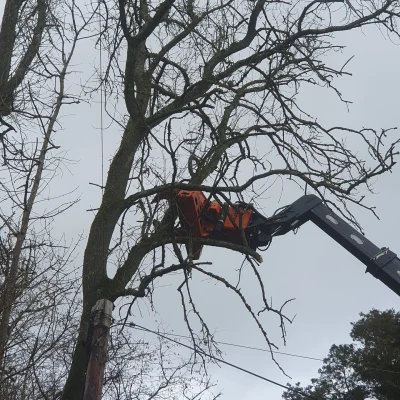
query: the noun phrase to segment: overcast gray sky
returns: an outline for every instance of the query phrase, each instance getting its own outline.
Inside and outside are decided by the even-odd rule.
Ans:
[[[280,345],[280,351],[322,359],[327,353],[331,344],[349,342],[350,322],[357,320],[359,312],[367,312],[374,307],[382,310],[393,307],[400,310],[399,297],[372,276],[364,273],[365,267],[316,227],[310,223],[303,226],[296,235],[291,234],[275,239],[267,253],[263,253],[264,261],[259,270],[266,284],[267,294],[276,306],[291,298],[297,298],[287,308],[287,315],[296,317],[294,323],[287,327],[288,339],[287,347]],[[349,125],[355,128],[370,126],[374,128],[399,126],[400,48],[387,40],[374,27],[367,34],[351,32],[338,35],[338,42],[347,44],[346,56],[356,55],[348,68],[354,75],[337,81],[345,98],[354,102],[348,113],[343,104],[325,90],[306,90],[302,99],[319,119],[333,125]],[[76,187],[82,195],[82,201],[57,221],[56,232],[65,232],[70,239],[81,233],[88,233],[92,214],[85,209],[97,206],[100,192],[88,182],[99,182],[100,149],[99,130],[99,104],[94,102],[87,106],[74,109],[74,114],[65,118],[65,130],[58,134],[58,143],[68,152],[68,157],[78,162],[68,166],[61,179],[56,180],[54,192],[68,191]],[[198,279],[193,280],[199,309],[204,313],[210,326],[218,332],[217,340],[262,348],[266,347],[261,334],[237,300],[220,286],[216,287]],[[380,177],[374,185],[376,194],[367,198],[369,204],[376,205],[380,220],[360,209],[353,209],[368,238],[380,246],[388,246],[395,252],[400,253],[399,227],[400,223],[400,167],[396,166],[394,173]],[[275,356],[292,380],[280,372],[267,353],[225,346],[225,359],[280,383],[297,382],[308,383],[310,378],[315,376],[321,362],[279,355]],[[260,399],[277,400],[281,398],[282,389],[225,366],[215,367],[211,371],[226,399]],[[156,300],[156,305],[163,321],[178,333],[185,333],[176,286],[160,287]],[[228,275],[240,266],[241,256],[226,250],[206,248],[201,259],[213,261],[215,272]],[[263,320],[268,331],[276,344],[282,344],[277,319],[267,314]],[[105,131],[106,161],[112,154],[120,134],[114,128]],[[81,49],[76,60],[76,70],[83,70],[95,55],[91,52]],[[294,187],[285,185],[280,206],[290,203],[300,195]],[[251,300],[259,303],[259,293],[254,291],[254,279],[245,274],[245,291]],[[267,202],[262,206],[271,214],[277,206],[275,194],[270,206]],[[82,259],[82,250],[77,262]]]

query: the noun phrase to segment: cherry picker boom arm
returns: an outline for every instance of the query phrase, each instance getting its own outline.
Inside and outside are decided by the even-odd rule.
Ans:
[[[321,199],[314,195],[305,195],[275,215],[275,219],[273,223],[269,225],[270,229],[266,232],[258,237],[260,243],[270,240],[275,236],[283,235],[310,220],[367,266],[366,272],[368,272],[378,279],[400,296],[400,260],[395,253],[386,248],[379,248],[352,227],[322,203]]]

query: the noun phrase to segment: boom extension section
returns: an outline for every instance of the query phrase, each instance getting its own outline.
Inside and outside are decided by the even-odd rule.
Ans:
[[[246,242],[248,246],[254,250],[269,245],[274,237],[283,235],[299,227],[306,222],[310,220],[367,266],[366,272],[368,272],[378,279],[400,296],[400,259],[391,251],[387,248],[379,248],[358,232],[349,224],[332,211],[315,195],[307,195],[303,196],[290,205],[277,212],[271,217],[266,217],[257,212],[252,205],[244,203],[236,203],[235,205],[221,204],[215,200],[207,199],[201,191],[188,191],[176,189],[172,192],[165,192],[158,195],[155,200],[168,199],[173,207],[180,221],[180,228],[176,231],[178,235],[212,239],[242,245]],[[191,252],[193,259],[199,259],[203,245],[193,240],[190,250],[186,242],[187,250]]]
[[[337,242],[345,248],[353,255],[366,265],[366,271],[382,282],[400,296],[400,260],[395,253],[387,248],[379,248],[356,230],[352,226],[337,215],[322,203],[321,199],[314,195],[305,195],[300,198],[275,216],[280,220],[275,222],[270,235],[271,237],[282,235],[300,226],[304,223],[310,220]]]

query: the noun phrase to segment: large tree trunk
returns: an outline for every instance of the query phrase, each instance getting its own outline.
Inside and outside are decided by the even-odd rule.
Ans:
[[[95,217],[91,227],[84,256],[82,281],[83,299],[83,307],[78,338],[75,347],[70,370],[61,400],[73,400],[81,398],[84,385],[86,369],[86,353],[82,343],[84,328],[90,319],[90,311],[98,299],[107,299],[113,301],[115,297],[112,291],[112,282],[107,276],[107,254],[113,233],[122,211],[122,203],[125,197],[125,192],[135,153],[144,135],[145,130],[141,127],[128,122],[127,126],[124,132],[119,149],[111,163],[101,205]]]

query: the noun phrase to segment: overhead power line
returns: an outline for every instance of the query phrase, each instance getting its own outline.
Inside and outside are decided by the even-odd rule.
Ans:
[[[174,343],[201,354],[209,358],[231,367],[240,371],[258,378],[262,380],[285,389],[301,395],[306,398],[313,400],[320,400],[309,395],[302,391],[280,383],[248,370],[235,364],[231,363],[220,358],[205,352],[200,349],[196,349],[191,346],[187,345],[169,337],[160,333],[144,327],[134,323],[130,323],[129,326],[135,329],[143,330],[159,336]]]
[[[229,346],[247,349],[264,352],[289,356],[299,358],[308,359],[316,361],[323,361],[323,359],[295,354],[284,352],[276,351],[272,351],[268,349],[261,348],[250,346],[220,341],[215,341],[216,344],[226,345]],[[167,336],[174,336],[179,337],[190,340],[191,338],[188,336],[169,333],[171,334],[167,334]]]
[[[323,362],[324,359],[296,354],[284,352],[276,351],[272,351],[268,349],[255,347],[246,345],[239,344],[220,341],[214,341],[214,343],[224,345],[241,348],[253,350],[257,351],[270,353],[283,355],[297,358],[306,359]],[[394,374],[400,374],[400,371],[396,371],[378,368],[369,367],[364,370],[370,370],[386,372]],[[193,340],[189,336],[177,334],[169,333],[165,336],[173,336],[181,338],[188,340]]]

